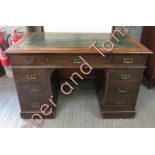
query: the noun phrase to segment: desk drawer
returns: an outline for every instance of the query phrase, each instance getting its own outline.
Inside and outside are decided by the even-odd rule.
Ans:
[[[80,56],[90,65],[93,67],[104,67],[107,63],[108,65],[108,58],[110,57],[106,56],[106,58],[104,58],[98,54],[91,54],[85,55],[87,54],[82,54],[76,55],[70,54],[68,55],[51,55],[47,56],[47,65],[51,65],[59,67],[72,67],[79,68],[82,63],[85,63],[78,57]]]
[[[47,82],[48,78],[48,75],[49,73],[47,69],[13,69],[13,71],[14,77],[17,83],[21,83],[19,82],[26,83],[41,83],[45,82],[43,83]]]
[[[139,84],[133,84],[129,83],[131,84],[121,83],[110,83],[109,86],[108,93],[109,95],[107,96],[112,97],[130,97],[137,96],[138,94],[139,88]]]
[[[116,64],[131,65],[144,65],[145,63],[145,56],[143,55],[133,55],[125,54],[127,55],[123,54],[125,55],[115,55],[111,56],[111,62],[112,64]]]
[[[134,110],[136,103],[137,98],[135,97],[131,97],[133,98],[109,98],[106,104],[104,106],[103,104],[103,109],[106,110],[110,110],[108,111],[114,110],[119,111]]]
[[[78,57],[80,56],[89,64],[93,67],[104,67],[107,63],[108,65],[108,56],[105,57],[107,58],[103,58],[101,55],[97,54],[80,54],[76,55],[70,54],[66,55],[62,54],[52,54],[50,55],[15,55],[11,56],[11,65],[14,66],[32,66],[41,65],[54,66],[59,68],[60,67],[73,67],[77,68],[78,67],[83,63],[85,63]]]
[[[37,112],[35,113],[40,112],[40,109],[42,105],[47,104],[50,106],[52,106],[52,104],[49,104],[51,103],[47,100],[41,99],[42,100],[34,99],[30,101],[25,100],[23,101],[24,100],[20,101],[21,112],[22,111],[33,111]]]
[[[45,65],[46,61],[46,56],[44,55],[36,55],[30,54],[28,55],[14,55],[10,57],[11,59],[11,65],[14,66],[30,66],[41,65]]]
[[[34,99],[42,100],[43,99],[48,100],[51,95],[51,92],[48,85],[46,84],[21,84],[23,85],[18,85],[18,91],[19,99],[24,100],[28,100],[30,101]]]
[[[141,80],[143,72],[143,69],[136,69],[132,68],[134,69],[110,69],[109,71],[109,75],[110,73],[109,78],[110,82],[116,81],[121,82],[123,81],[128,82],[139,82]]]

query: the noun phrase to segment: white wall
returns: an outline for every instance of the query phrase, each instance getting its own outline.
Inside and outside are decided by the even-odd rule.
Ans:
[[[17,28],[22,27],[20,26],[5,26],[7,27],[3,26],[0,26],[0,28],[4,27],[6,28],[2,31],[4,31],[8,33],[14,32],[12,31],[16,29]],[[26,26],[24,26],[20,29],[18,30],[25,33],[27,32],[27,30]]]

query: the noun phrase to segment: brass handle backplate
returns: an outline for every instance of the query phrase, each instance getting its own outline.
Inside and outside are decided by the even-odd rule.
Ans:
[[[118,92],[121,93],[128,93],[128,88],[118,88]]]
[[[123,64],[133,64],[134,60],[133,62],[133,58],[129,57],[124,57],[123,60]]]
[[[84,62],[79,58],[73,58],[73,63],[78,64],[82,64]]]
[[[33,88],[28,91],[31,92],[38,93],[40,91],[37,89]]]
[[[120,74],[120,79],[123,80],[127,80],[131,79],[131,74]]]
[[[37,78],[35,74],[30,74],[32,75],[26,75],[26,79],[29,80],[36,80]]]
[[[34,64],[35,62],[33,58],[28,58],[24,59],[24,64]]]
[[[120,107],[125,105],[126,103],[123,101],[119,101],[115,103],[117,104],[116,105]]]
[[[40,103],[36,102],[35,102],[30,105],[34,108],[36,108],[40,107]]]

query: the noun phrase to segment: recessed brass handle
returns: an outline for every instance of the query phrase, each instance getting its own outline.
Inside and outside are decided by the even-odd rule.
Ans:
[[[122,107],[120,106],[124,106],[126,103],[124,101],[120,102],[122,101],[118,101],[117,103],[116,101],[116,105]]]
[[[120,74],[120,79],[123,80],[127,80],[131,79],[131,74]]]
[[[33,103],[30,105],[34,108],[38,108],[39,107],[40,109],[40,103],[36,102],[34,103]]]
[[[118,88],[118,92],[121,93],[128,93],[128,88]]]
[[[37,78],[35,74],[30,74],[32,75],[26,75],[26,79],[29,80],[36,80]]]
[[[28,91],[31,92],[38,93],[39,91],[39,90],[34,88],[33,90],[33,88]]]
[[[133,64],[134,60],[133,62],[133,58],[129,57],[124,57],[123,60],[123,64]]]
[[[24,60],[24,64],[34,64],[34,62],[35,62],[33,58],[27,58],[25,59]]]
[[[78,64],[82,64],[84,62],[79,58],[73,58],[73,63]]]

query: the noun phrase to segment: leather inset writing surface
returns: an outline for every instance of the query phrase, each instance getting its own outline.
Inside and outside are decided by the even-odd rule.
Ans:
[[[22,48],[38,48],[42,47],[57,48],[88,48],[95,40],[96,42],[96,47],[102,48],[102,42],[108,39],[112,40],[113,42],[116,46],[115,48],[138,48],[133,42],[126,37],[119,36],[118,39],[119,39],[119,43],[115,41],[115,40],[111,38],[111,34],[97,33],[73,33],[75,34],[71,33],[47,33],[49,34],[43,33],[45,34],[34,34],[29,38],[22,43],[19,47]],[[108,47],[109,45],[107,44],[106,46]]]

